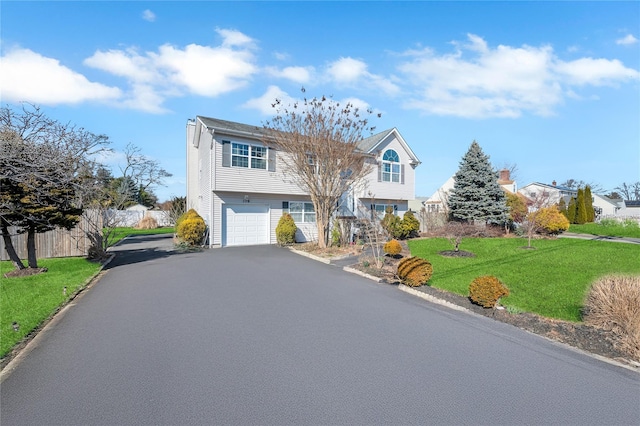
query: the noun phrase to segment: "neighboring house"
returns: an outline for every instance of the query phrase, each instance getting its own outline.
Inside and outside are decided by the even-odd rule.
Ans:
[[[608,217],[640,217],[640,208],[634,208],[634,201],[626,201],[619,199],[612,199],[600,194],[592,193],[592,202],[596,215],[596,219]],[[535,182],[522,187],[518,192],[527,197],[533,199],[540,197],[548,198],[546,205],[556,204],[563,198],[567,206],[572,197],[577,197],[577,189],[558,186],[554,181],[551,185]]]
[[[264,131],[262,127],[198,116],[193,120],[189,120],[186,128],[187,172],[187,208],[193,208],[204,218],[209,230],[209,246],[226,246],[276,243],[275,229],[282,214],[288,211],[294,219],[299,231],[296,236],[298,242],[317,240],[317,230],[313,205],[307,193],[296,185],[289,176],[281,156],[288,154],[264,143]],[[357,145],[372,165],[372,171],[361,184],[343,196],[338,215],[347,216],[369,215],[382,212],[390,205],[399,216],[408,210],[408,201],[415,197],[415,168],[421,163],[397,130],[393,128],[364,139]]]
[[[449,194],[450,194],[454,187],[455,181],[454,176],[451,176],[433,195],[423,202],[426,211],[430,213],[446,212]],[[505,169],[499,171],[498,184],[506,191],[515,193],[517,189],[517,185],[515,181],[510,179],[510,171]]]
[[[150,209],[149,208],[140,204],[136,204],[124,209],[127,211],[140,211],[145,212]]]
[[[573,189],[565,187],[557,186],[554,181],[551,185],[537,182],[533,182],[521,188],[518,192],[528,198],[534,200],[544,200],[546,205],[551,205],[559,203],[560,199],[563,198],[567,206],[571,197],[577,197],[577,189]]]

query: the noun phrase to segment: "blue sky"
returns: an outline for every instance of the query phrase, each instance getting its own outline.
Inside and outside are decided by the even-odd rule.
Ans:
[[[371,120],[378,130],[396,127],[423,163],[416,170],[416,196],[429,196],[458,169],[460,160],[475,139],[497,168],[516,165],[519,188],[533,181],[548,183],[575,179],[598,184],[605,190],[640,180],[640,2],[119,2],[27,2],[1,1],[0,90],[3,105],[26,101],[40,105],[50,117],[108,135],[116,152],[131,142],[173,174],[165,187],[155,188],[161,201],[185,193],[185,127],[188,119],[200,115],[259,125],[274,115],[270,105],[275,98],[298,99],[304,86],[308,97],[327,95],[381,112],[383,117]],[[105,161],[117,171],[118,154]]]

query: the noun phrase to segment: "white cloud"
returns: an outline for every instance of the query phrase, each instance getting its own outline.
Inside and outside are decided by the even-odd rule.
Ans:
[[[255,109],[264,115],[274,116],[277,112],[275,103],[276,99],[280,100],[283,106],[293,105],[296,101],[296,100],[283,91],[278,86],[272,85],[267,88],[265,93],[260,97],[251,99],[244,104],[243,105],[244,108]]]
[[[328,76],[338,83],[354,83],[362,77],[367,75],[367,65],[362,61],[354,59],[349,57],[345,58],[343,57],[329,65],[327,72]]]
[[[158,54],[151,55],[159,69],[166,72],[171,81],[180,86],[186,87],[191,93],[203,96],[217,96],[244,86],[257,71],[257,67],[253,64],[254,60],[253,54],[247,51],[235,50],[225,47],[211,47],[192,44],[183,49],[181,49],[168,45],[161,46]]]
[[[632,45],[638,43],[639,40],[631,34],[628,34],[624,37],[616,40],[616,44],[623,45]]]
[[[113,101],[123,97],[120,89],[99,83],[89,81],[86,77],[61,64],[58,60],[46,57],[27,49],[15,49],[8,52],[0,59],[0,66],[2,77],[1,90],[3,101],[24,101],[47,105],[66,104],[75,104],[87,101]]]
[[[622,81],[640,78],[640,72],[626,67],[618,60],[596,59],[590,58],[583,58],[568,62],[561,62],[560,60],[556,66],[558,73],[567,77],[567,83],[577,85],[591,85],[595,86],[610,85],[614,85]]]
[[[140,52],[136,49],[97,51],[83,62],[86,65],[126,79],[130,89],[124,107],[159,113],[166,110],[162,106],[167,97],[181,96],[185,91],[195,95],[214,97],[244,87],[258,70],[256,65],[252,39],[234,30],[216,30],[224,38],[222,45],[215,47],[191,44],[182,48],[167,44],[160,46],[156,52]]]
[[[309,82],[313,73],[315,72],[314,67],[289,66],[282,69],[279,69],[275,67],[269,67],[265,68],[265,72],[269,75],[279,78],[284,78],[290,80],[294,82],[303,84]]]
[[[430,114],[447,115],[475,118],[500,117],[517,117],[526,112],[542,115],[552,114],[555,107],[563,102],[573,85],[604,85],[638,77],[638,72],[625,67],[617,60],[583,58],[575,61],[563,62],[558,59],[550,46],[534,47],[530,46],[514,47],[502,45],[492,48],[480,37],[468,34],[469,44],[453,43],[457,49],[451,54],[436,55],[432,50],[412,51],[407,54],[411,59],[400,64],[398,68],[405,76],[407,84],[406,91],[415,94],[407,99],[404,107],[418,109]]]
[[[359,87],[369,90],[380,90],[389,95],[396,95],[399,91],[399,87],[390,80],[379,75],[370,73],[366,63],[360,60],[354,59],[350,57],[342,57],[328,65],[326,72],[328,78],[339,85],[345,85],[355,87]]]
[[[255,43],[253,39],[239,31],[235,30],[227,29],[222,29],[216,28],[215,32],[216,31],[223,39],[222,47],[235,47],[240,46],[249,47],[253,47]]]
[[[142,19],[149,22],[153,22],[156,20],[156,16],[151,10],[147,9],[143,11],[142,15]]]

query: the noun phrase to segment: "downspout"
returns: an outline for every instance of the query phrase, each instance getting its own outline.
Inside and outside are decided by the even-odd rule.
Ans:
[[[212,248],[214,241],[214,234],[215,212],[215,202],[214,191],[217,187],[217,177],[214,168],[216,164],[215,159],[216,152],[215,141],[214,135],[215,131],[214,129],[208,129],[211,136],[210,152],[209,157],[209,172],[212,177],[208,181],[213,183],[210,186],[210,216],[209,241],[209,247]]]

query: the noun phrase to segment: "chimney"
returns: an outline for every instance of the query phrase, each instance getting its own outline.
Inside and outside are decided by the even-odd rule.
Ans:
[[[558,183],[554,180],[552,183],[552,187],[553,185],[555,187],[557,184]]]
[[[502,181],[509,181],[510,179],[510,171],[507,169],[501,169],[499,173],[499,180]]]

